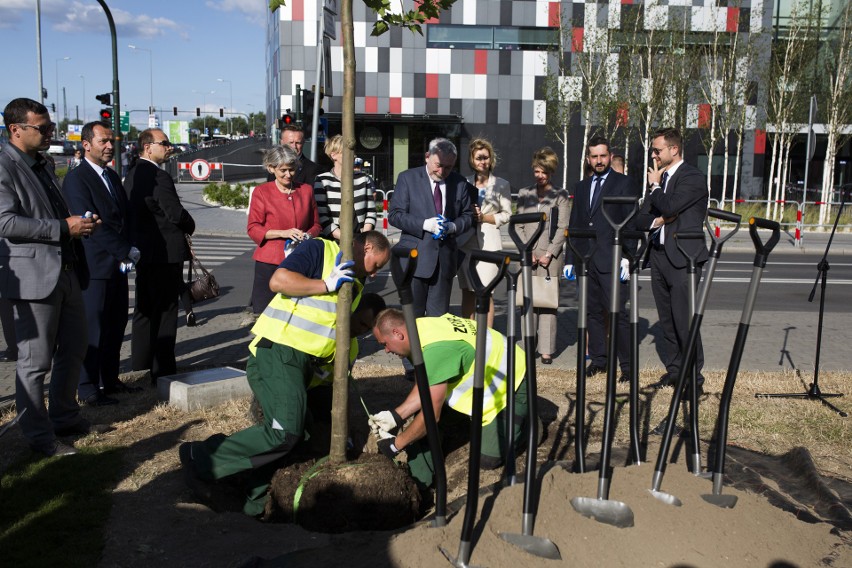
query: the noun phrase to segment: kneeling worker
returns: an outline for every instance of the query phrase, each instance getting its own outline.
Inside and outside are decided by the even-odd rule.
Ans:
[[[180,457],[190,480],[214,481],[246,470],[255,470],[249,485],[244,513],[254,516],[262,514],[268,498],[267,488],[278,459],[289,453],[303,437],[307,405],[306,387],[312,380],[315,365],[334,359],[337,293],[342,283],[373,276],[390,259],[390,246],[385,236],[375,230],[355,235],[353,247],[354,260],[341,263],[339,247],[335,242],[314,239],[303,242],[283,261],[270,280],[270,288],[277,294],[260,316],[251,331],[256,336],[249,346],[250,352],[246,370],[248,382],[263,411],[263,422],[228,436],[215,435],[202,442],[183,443],[179,449]],[[352,305],[356,309],[364,284],[356,280]]]
[[[476,337],[477,330],[475,321],[448,314],[438,317],[417,318],[417,325],[436,419],[445,426],[458,422],[462,415],[471,416]],[[416,384],[402,403],[394,409],[380,412],[370,418],[371,429],[380,437],[379,450],[392,459],[402,450],[406,451],[410,470],[421,489],[432,485],[434,471],[431,454],[425,439],[426,429]],[[481,469],[497,469],[505,460],[507,406],[507,338],[489,327],[490,338],[487,345],[482,425]],[[391,308],[380,312],[372,333],[386,351],[405,358],[411,355],[410,342],[402,311]],[[523,381],[526,369],[524,351],[516,345],[516,364],[515,421],[512,437],[517,448],[522,441],[523,427],[528,415],[527,384]],[[397,431],[416,412],[414,419],[404,431]]]

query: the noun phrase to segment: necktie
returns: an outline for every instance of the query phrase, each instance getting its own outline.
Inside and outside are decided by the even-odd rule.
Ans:
[[[435,182],[435,186],[433,196],[436,214],[442,215],[443,211],[443,204],[442,195],[439,182]]]
[[[594,208],[595,199],[599,194],[603,178],[599,176],[594,180],[594,184],[590,196],[590,208]]]
[[[105,182],[108,189],[108,192],[113,199],[117,202],[117,197],[115,191],[115,189],[112,184],[110,180],[106,169],[102,170],[102,176]]]
[[[665,227],[663,224],[659,229],[657,236],[658,241],[660,245],[665,244]],[[668,172],[663,172],[661,179],[661,184],[660,191],[665,192],[666,188],[666,184],[669,176]]]
[[[664,172],[662,175],[661,180],[661,189],[665,194],[666,185],[668,177],[668,172]]]

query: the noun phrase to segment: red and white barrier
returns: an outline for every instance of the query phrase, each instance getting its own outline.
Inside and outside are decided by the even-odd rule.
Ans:
[[[388,233],[388,200],[383,198],[383,209],[382,230],[383,233],[386,237]]]

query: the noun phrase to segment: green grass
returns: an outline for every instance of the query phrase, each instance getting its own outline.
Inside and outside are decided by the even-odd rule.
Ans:
[[[4,566],[51,567],[90,567],[98,564],[105,542],[104,528],[109,516],[113,489],[121,477],[122,461],[122,450],[114,448],[82,449],[78,455],[47,459],[31,456],[12,465],[3,475],[0,487],[0,546]]]
[[[763,218],[767,217],[765,204],[751,203],[743,203],[736,206],[736,213],[741,215],[745,224],[751,216]],[[795,226],[797,215],[797,206],[788,204],[784,208],[784,212],[781,219],[771,219],[777,220],[783,225]],[[818,223],[819,211],[819,205],[808,204],[804,211],[803,223],[806,225],[814,225]],[[848,208],[844,208],[844,212],[839,221],[839,225],[852,225],[852,209]],[[839,207],[834,205],[831,209],[829,217],[832,223],[836,215]],[[731,203],[726,203],[724,209],[731,212],[732,208]],[[774,205],[770,207],[770,213],[769,218],[771,218]]]

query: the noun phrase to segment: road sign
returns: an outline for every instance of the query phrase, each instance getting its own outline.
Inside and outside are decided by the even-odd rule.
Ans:
[[[123,111],[120,115],[120,129],[123,134],[128,134],[130,130],[130,115],[129,111]]]
[[[82,125],[73,124],[73,125],[69,124],[67,132],[66,139],[72,141],[81,141]]]
[[[198,181],[202,181],[208,179],[210,175],[210,164],[205,160],[201,159],[197,159],[190,163],[190,174],[192,178]]]

